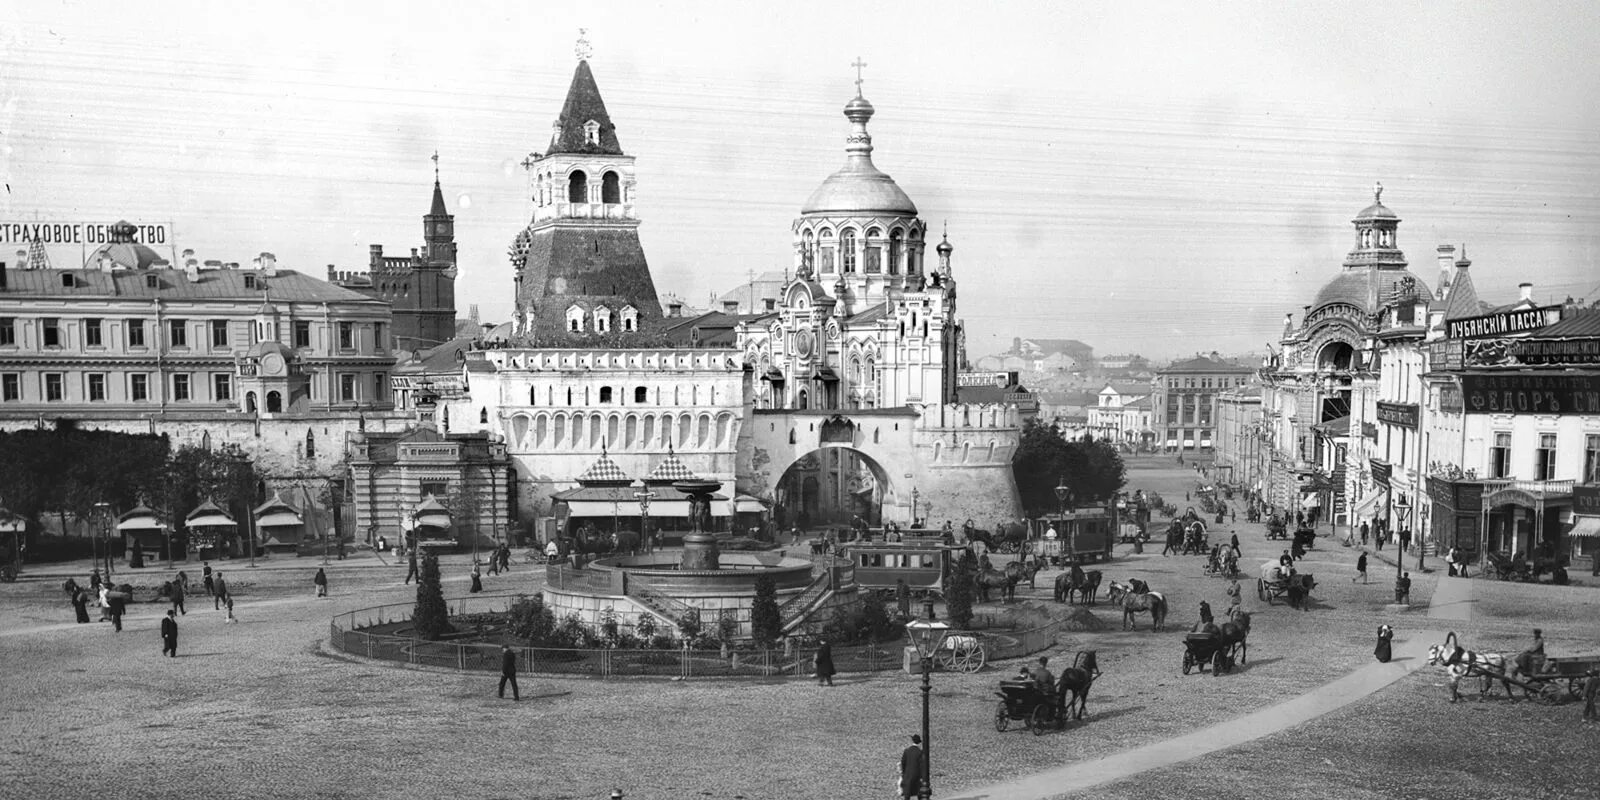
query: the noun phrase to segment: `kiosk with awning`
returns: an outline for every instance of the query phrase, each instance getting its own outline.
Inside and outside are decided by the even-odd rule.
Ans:
[[[281,495],[275,492],[272,498],[254,510],[256,529],[262,541],[262,547],[269,551],[292,551],[298,549],[304,537],[305,524],[302,514],[295,508],[282,499]]]
[[[445,550],[453,551],[457,546],[453,531],[453,515],[434,495],[429,494],[424,500],[415,507],[407,519],[410,536],[416,548],[436,551]]]
[[[554,513],[560,530],[570,536],[579,525],[590,524],[605,530],[618,528],[637,532],[643,515],[640,494],[650,494],[648,512],[651,530],[689,530],[689,496],[672,485],[676,481],[693,480],[697,478],[669,448],[668,456],[642,480],[642,489],[603,452],[600,458],[576,480],[581,485],[551,495]],[[712,494],[710,508],[712,518],[727,518],[733,513],[726,495]]]
[[[185,527],[187,534],[188,552],[202,559],[210,559],[219,557],[228,543],[237,535],[238,527],[233,518],[212,500],[208,498],[185,517]],[[123,517],[126,519],[140,510],[136,509]]]

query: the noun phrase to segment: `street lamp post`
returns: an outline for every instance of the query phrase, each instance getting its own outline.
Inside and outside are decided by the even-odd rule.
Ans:
[[[1072,497],[1072,490],[1065,483],[1063,474],[1058,484],[1053,490],[1058,500],[1061,524],[1066,527],[1066,520],[1065,516],[1066,510]],[[1072,564],[1076,564],[1075,540],[1076,536],[1076,525],[1068,532],[1069,558]]]
[[[917,512],[919,497],[919,491],[913,486],[911,492],[911,506],[910,523],[909,527],[913,529],[917,528]]]
[[[641,481],[641,489],[633,494],[639,502],[641,515],[640,531],[641,537],[641,545],[649,552],[653,552],[653,544],[650,537],[648,524],[649,514],[649,502],[657,495],[649,490],[648,486]]]
[[[921,731],[923,752],[922,779],[917,796],[922,800],[930,800],[932,795],[931,784],[931,744],[929,718],[929,705],[933,656],[940,650],[943,641],[949,630],[948,624],[935,620],[933,601],[925,601],[925,619],[915,620],[906,625],[908,639],[916,649],[921,660],[922,680],[922,727]]]
[[[1403,555],[1398,548],[1398,530],[1404,530],[1407,526],[1411,505],[1407,496],[1402,493],[1394,503],[1398,526],[1396,541],[1396,579],[1402,578]]]
[[[113,517],[110,504],[102,501],[94,504],[95,515],[99,524],[98,536],[93,538],[103,540],[104,572],[108,583],[111,576],[112,559],[110,552],[110,525]]]

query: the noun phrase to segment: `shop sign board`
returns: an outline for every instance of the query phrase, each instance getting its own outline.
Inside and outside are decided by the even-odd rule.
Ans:
[[[962,372],[957,375],[957,386],[962,388],[977,387],[992,387],[1004,388],[1016,384],[1018,372]]]
[[[1600,365],[1600,337],[1574,337],[1558,339],[1510,338],[1485,338],[1462,342],[1463,365],[1468,368],[1479,368],[1545,366]]]
[[[1561,320],[1562,306],[1549,306],[1507,311],[1446,321],[1447,337],[1451,339],[1467,339],[1500,336],[1521,331],[1536,330]]]
[[[1385,487],[1389,487],[1392,473],[1392,464],[1373,459],[1370,462],[1370,471],[1374,484]]]
[[[1509,373],[1505,374],[1470,374],[1461,376],[1466,414],[1484,414],[1600,415],[1600,376],[1560,374]]]
[[[1573,487],[1573,514],[1600,516],[1600,485],[1578,485]]]
[[[1395,425],[1416,430],[1419,424],[1419,410],[1416,404],[1397,403],[1380,401],[1376,405],[1377,419],[1386,424]]]
[[[0,242],[22,244],[30,243],[95,245],[113,242],[113,232],[121,223],[74,221],[0,221]],[[128,223],[127,228],[133,242],[146,245],[162,245],[171,243],[170,223]]]

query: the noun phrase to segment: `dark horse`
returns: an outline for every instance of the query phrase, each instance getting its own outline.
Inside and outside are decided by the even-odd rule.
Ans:
[[[1003,570],[1009,576],[1014,574],[1018,576],[1018,581],[1026,580],[1031,588],[1036,588],[1036,575],[1044,566],[1032,556],[1024,560],[1008,563]]]
[[[991,589],[999,590],[1003,602],[1012,602],[1015,598],[1015,587],[1022,577],[1022,572],[1020,568],[1015,570],[1009,568],[1014,565],[1008,565],[1008,569],[1004,571],[989,569],[984,570],[975,576],[975,586],[980,598],[980,602],[989,602],[989,593]]]
[[[1075,594],[1088,605],[1095,604],[1097,592],[1102,579],[1102,573],[1098,570],[1084,571],[1075,563],[1069,572],[1056,576],[1054,587],[1054,599],[1058,602],[1067,602],[1071,605]]]
[[[1134,628],[1133,619],[1136,613],[1150,613],[1152,617],[1152,630],[1163,630],[1167,609],[1167,604],[1163,595],[1154,592],[1136,593],[1128,586],[1112,580],[1108,594],[1109,600],[1123,609],[1123,630]]]
[[[1228,649],[1230,658],[1237,652],[1237,663],[1242,664],[1246,663],[1247,649],[1247,639],[1251,624],[1251,614],[1247,612],[1240,612],[1232,620],[1222,623],[1219,628],[1220,634],[1220,646]]]
[[[1078,651],[1072,667],[1064,669],[1058,679],[1056,690],[1058,701],[1063,700],[1071,693],[1071,701],[1066,701],[1061,710],[1063,714],[1072,713],[1074,719],[1081,720],[1086,712],[1087,695],[1094,681],[1100,674],[1097,664],[1096,650]]]

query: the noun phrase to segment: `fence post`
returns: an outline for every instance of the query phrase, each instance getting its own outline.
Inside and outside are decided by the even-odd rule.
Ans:
[[[457,644],[456,647],[458,658],[458,671],[465,671],[466,667],[466,658],[465,654],[467,649],[467,645]]]

